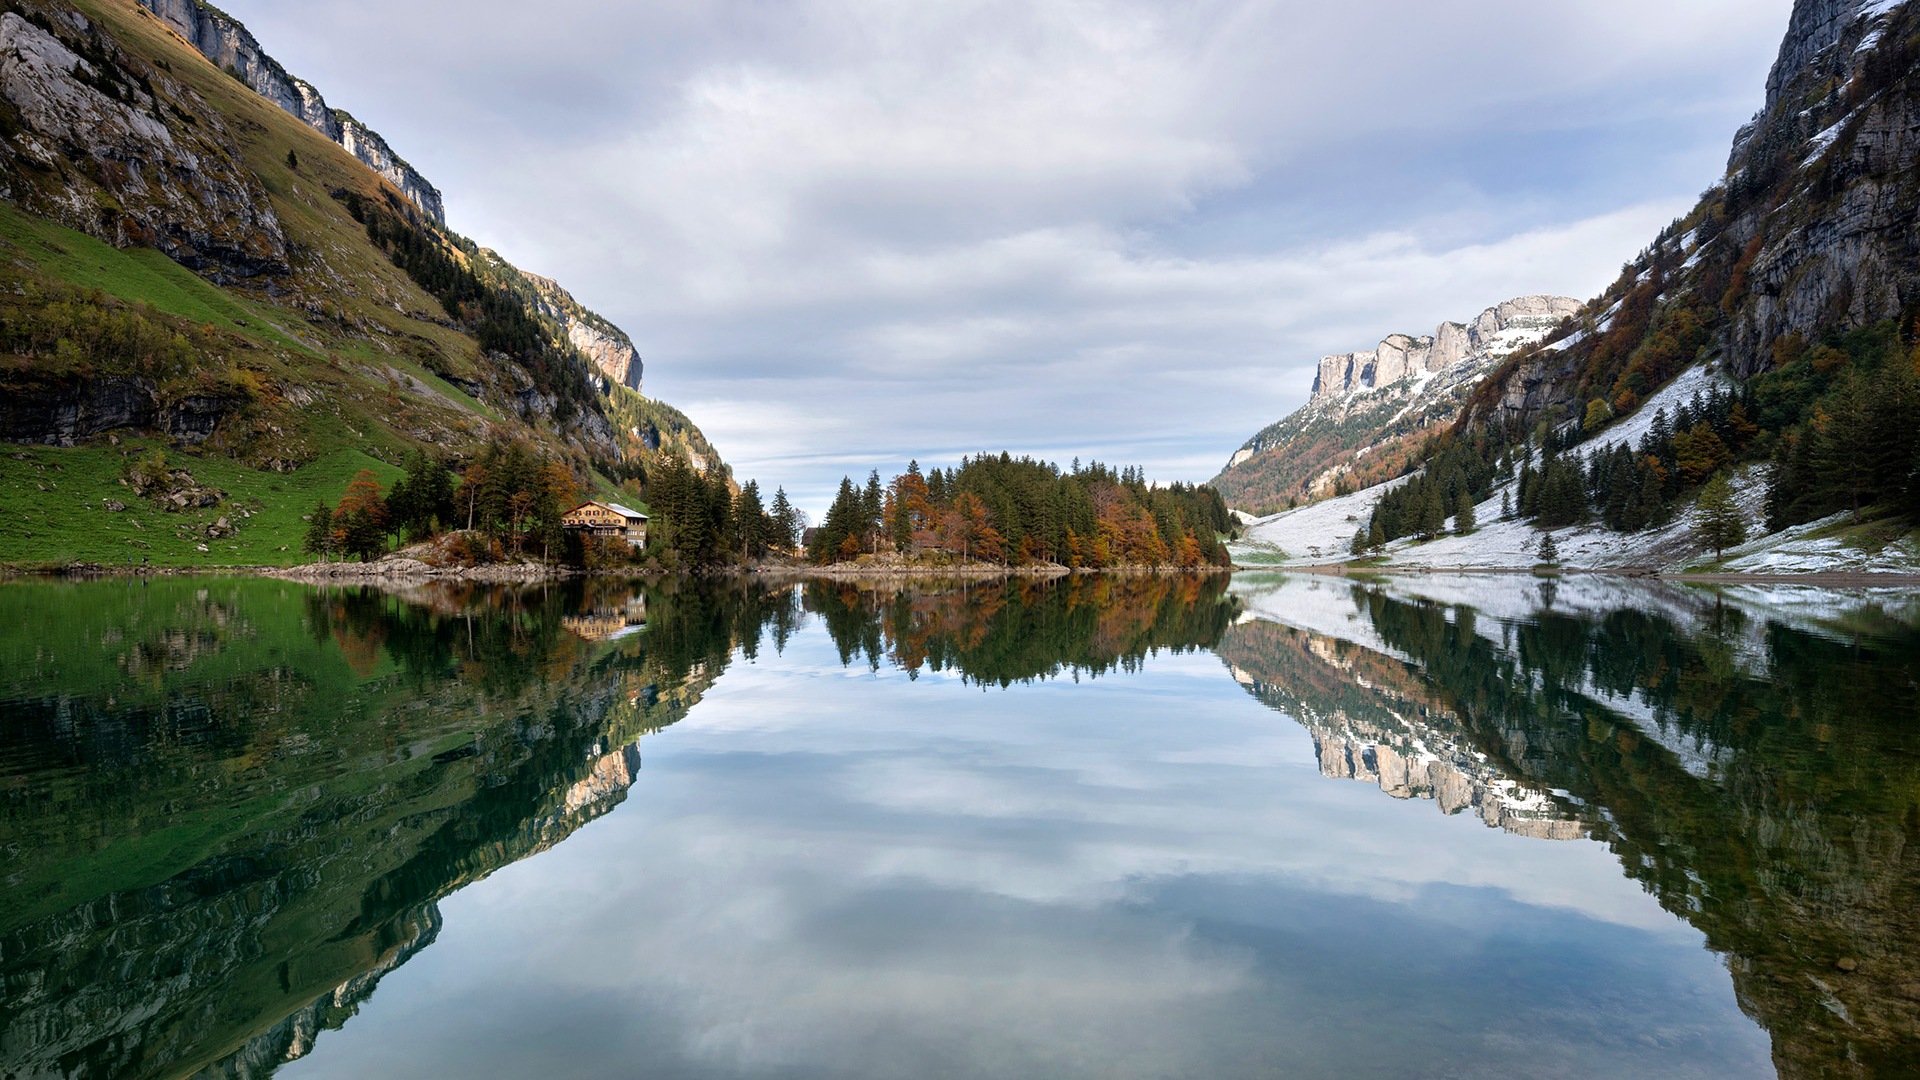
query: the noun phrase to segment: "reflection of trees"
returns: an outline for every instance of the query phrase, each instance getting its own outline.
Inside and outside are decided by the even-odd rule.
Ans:
[[[1148,655],[1158,651],[1185,652],[1214,645],[1233,620],[1235,610],[1225,595],[1227,580],[1216,576],[1139,575],[972,581],[939,588],[865,582],[811,583],[805,591],[806,610],[819,615],[847,665],[863,657],[873,670],[888,662],[917,676],[922,670],[953,671],[973,682],[1006,686],[1067,673],[1095,677],[1117,670],[1134,672]]]
[[[647,598],[647,630],[608,644],[567,633],[564,620],[637,598],[602,582],[520,590],[457,586],[389,594],[370,589],[310,591],[260,581],[210,599],[165,583],[134,612],[205,627],[210,604],[234,604],[250,619],[247,637],[174,654],[177,661],[144,669],[145,693],[129,696],[111,681],[82,696],[55,679],[72,667],[108,668],[86,652],[125,653],[125,637],[95,627],[61,640],[43,681],[15,680],[9,705],[9,771],[0,799],[11,850],[3,856],[10,905],[0,917],[0,1075],[262,1075],[350,1016],[381,976],[430,943],[439,926],[438,898],[559,841],[619,803],[639,764],[636,739],[682,718],[743,642],[754,648],[767,628],[780,640],[797,618],[791,593],[716,597],[713,585],[662,589]],[[198,640],[118,613],[151,641]]]
[[[1920,871],[1920,761],[1913,750],[1920,707],[1920,632],[1898,624],[1846,640],[1773,624],[1760,628],[1739,608],[1716,604],[1691,625],[1629,607],[1590,617],[1548,611],[1523,621],[1477,626],[1470,609],[1396,598],[1381,589],[1355,589],[1355,601],[1383,643],[1412,664],[1384,658],[1441,705],[1431,718],[1456,728],[1507,775],[1539,788],[1564,791],[1587,808],[1588,828],[1667,909],[1697,926],[1728,960],[1742,1006],[1772,1032],[1776,1064],[1787,1077],[1901,1075],[1920,1059]]]

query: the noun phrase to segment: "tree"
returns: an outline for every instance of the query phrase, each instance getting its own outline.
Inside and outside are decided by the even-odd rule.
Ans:
[[[363,469],[358,472],[332,515],[336,548],[347,556],[359,556],[363,562],[371,561],[384,553],[387,543],[387,511],[376,473]]]
[[[303,550],[310,554],[318,555],[324,562],[335,550],[333,526],[333,510],[324,503],[320,501],[309,516],[309,523],[303,541]]]
[[[297,172],[299,168],[299,159],[295,150],[289,149],[286,156],[286,163],[289,169]]]
[[[1538,549],[1538,555],[1540,563],[1550,566],[1557,566],[1560,562],[1560,556],[1556,540],[1551,532],[1545,532]]]
[[[1363,524],[1356,533],[1350,545],[1350,553],[1356,557],[1363,556],[1369,549],[1369,529]]]
[[[782,486],[777,488],[770,512],[774,531],[771,539],[772,545],[783,551],[789,550],[798,544],[800,537],[798,512],[791,504]]]
[[[1702,491],[1697,508],[1693,528],[1694,537],[1701,543],[1714,549],[1717,562],[1728,548],[1738,546],[1746,540],[1746,526],[1726,477],[1723,473],[1714,476]]]
[[[1457,499],[1455,517],[1455,532],[1462,537],[1471,534],[1477,529],[1475,502],[1463,486]]]

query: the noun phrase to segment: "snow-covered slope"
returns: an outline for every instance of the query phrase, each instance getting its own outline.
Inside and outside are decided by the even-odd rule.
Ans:
[[[1920,573],[1920,544],[1909,538],[1868,553],[1833,535],[1842,521],[1835,517],[1770,536],[1765,535],[1766,467],[1750,464],[1732,472],[1731,485],[1753,541],[1725,553],[1726,569],[1762,573],[1832,572]],[[1402,477],[1353,494],[1252,521],[1232,550],[1239,565],[1293,567],[1333,565],[1349,561],[1353,535],[1367,522],[1380,497],[1406,480]],[[1527,522],[1502,520],[1502,504],[1517,502],[1515,483],[1496,488],[1475,510],[1480,528],[1468,536],[1448,535],[1424,544],[1410,537],[1392,543],[1384,552],[1384,566],[1405,569],[1528,569],[1538,564],[1543,533]],[[1563,566],[1572,569],[1675,571],[1696,567],[1711,559],[1714,553],[1693,538],[1696,510],[1687,506],[1666,526],[1625,535],[1592,524],[1553,531]],[[1583,460],[1619,445],[1638,446],[1662,410],[1671,419],[1684,402],[1731,381],[1725,374],[1703,364],[1686,371],[1632,413],[1566,453]]]

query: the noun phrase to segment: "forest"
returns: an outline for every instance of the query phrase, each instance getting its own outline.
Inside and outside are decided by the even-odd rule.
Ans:
[[[885,485],[875,470],[862,487],[845,477],[823,523],[808,539],[806,556],[818,565],[886,555],[931,562],[956,561],[1012,566],[1054,565],[1077,569],[1136,567],[1223,567],[1231,564],[1223,538],[1231,538],[1236,526],[1222,498],[1211,488],[1185,484],[1153,485],[1139,468],[1114,469],[1097,462],[1063,470],[1056,464],[1005,454],[963,458],[958,467],[922,472],[916,461]]]
[[[1470,533],[1475,529],[1474,506],[1510,482],[1501,513],[1550,530],[1595,520],[1613,531],[1631,533],[1668,524],[1685,501],[1736,466],[1767,461],[1767,527],[1771,532],[1845,512],[1855,521],[1874,511],[1920,517],[1920,347],[1890,322],[1811,344],[1795,336],[1776,344],[1773,367],[1736,387],[1724,386],[1696,395],[1669,414],[1661,407],[1637,445],[1617,442],[1586,454],[1570,452],[1585,442],[1604,442],[1612,404],[1596,398],[1579,423],[1543,424],[1528,432],[1503,424],[1462,425],[1427,448],[1423,470],[1381,498],[1353,545],[1358,554],[1409,536],[1430,541],[1445,532]]]

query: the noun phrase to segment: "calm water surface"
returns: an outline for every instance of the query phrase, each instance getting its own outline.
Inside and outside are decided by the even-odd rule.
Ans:
[[[0,1077],[45,1077],[1795,1077],[1912,1075],[1920,1056],[1920,609],[1904,592],[1712,591],[1596,579],[1444,578],[1374,582],[1278,577],[893,587],[577,585],[536,589],[321,590],[254,579],[0,586]]]

